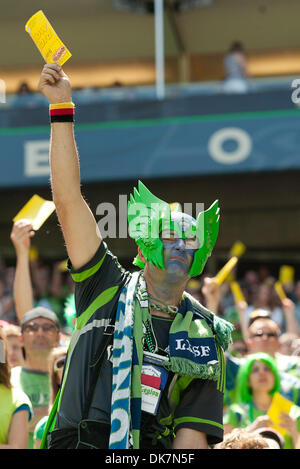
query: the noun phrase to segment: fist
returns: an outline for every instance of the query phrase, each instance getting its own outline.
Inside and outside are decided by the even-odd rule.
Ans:
[[[71,102],[71,89],[70,80],[59,65],[54,63],[49,63],[44,66],[39,80],[38,87],[39,91],[48,99],[51,104],[54,104],[64,102]]]
[[[22,219],[14,223],[11,233],[10,237],[13,244],[17,252],[24,251],[29,251],[30,245],[30,238],[34,236],[35,232],[33,231],[32,224],[27,219]]]
[[[291,300],[288,298],[286,298],[282,300],[282,308],[285,314],[288,315],[293,315],[295,308],[295,303]]]
[[[269,427],[270,427],[273,425],[273,421],[267,416],[269,415],[263,415],[258,417],[257,417],[252,424],[247,427],[249,431],[254,431],[260,428]]]
[[[206,277],[204,279],[204,285],[202,289],[202,292],[205,298],[216,298],[216,299],[220,297],[220,287],[219,285],[214,278]]]

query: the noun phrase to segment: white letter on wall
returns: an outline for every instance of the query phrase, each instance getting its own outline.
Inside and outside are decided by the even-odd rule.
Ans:
[[[38,140],[34,141],[28,141],[24,143],[24,173],[26,177],[33,177],[48,176],[50,175],[49,158],[49,140]]]

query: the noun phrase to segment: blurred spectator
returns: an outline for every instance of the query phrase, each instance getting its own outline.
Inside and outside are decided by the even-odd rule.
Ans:
[[[7,357],[7,348],[2,328],[0,328],[0,413],[0,449],[24,449],[27,447],[28,437],[28,422],[32,417],[32,407],[29,399],[26,394],[17,387],[12,387],[10,380],[10,368],[6,359]]]
[[[31,245],[31,239],[34,235],[31,223],[25,219],[14,222],[10,237],[15,249],[17,260],[14,281],[14,297],[17,316],[20,323],[25,312],[35,307],[40,306],[53,310],[56,314],[61,325],[65,325],[66,322],[63,316],[65,299],[69,293],[69,288],[64,285],[63,278],[63,272],[61,266],[61,262],[55,263],[52,272],[49,265],[41,263],[37,256],[32,256],[30,261]]]
[[[69,290],[64,283],[63,278],[63,273],[62,262],[55,262],[52,267],[44,263],[39,259],[31,260],[34,306],[42,306],[54,311],[58,317],[61,325],[65,325],[66,321],[64,317],[64,305],[65,299],[69,292]]]
[[[279,353],[290,356],[293,355],[293,354],[295,350],[293,345],[295,342],[299,337],[299,335],[295,333],[284,333],[280,335],[279,340],[280,345],[279,349]]]
[[[245,313],[247,306],[247,302],[243,301],[236,306],[239,313],[240,328],[249,353],[263,352],[267,353],[276,358],[277,365],[281,374],[281,394],[296,404],[300,406],[300,363],[298,357],[279,354],[280,345],[279,338],[281,332],[279,326],[270,317],[270,312],[261,309],[252,311],[249,322]],[[226,353],[226,382],[225,405],[236,402],[237,398],[236,385],[237,374],[240,367],[245,359],[237,354],[232,354],[229,349]],[[209,291],[205,288],[202,289],[202,293],[207,300],[207,304],[215,305],[213,312],[217,311],[220,294],[220,286],[211,279],[209,285],[214,284],[214,288]],[[293,328],[295,324],[293,311],[294,305],[289,298],[285,303],[284,309],[286,314],[288,327]],[[234,345],[236,338],[231,348],[234,350]]]
[[[300,280],[298,281],[297,281],[295,286],[294,293],[295,302],[296,304],[295,313],[299,326],[300,324]]]
[[[280,375],[274,359],[267,354],[261,353],[248,355],[243,365],[239,368],[237,383],[238,403],[232,404],[226,412],[223,418],[225,433],[230,433],[235,427],[244,428],[251,432],[263,427],[268,427],[274,425],[267,414],[272,401],[274,394],[280,390]],[[281,412],[280,417],[280,426],[287,431],[284,437],[284,449],[300,449],[300,407],[293,405],[289,414]]]
[[[224,440],[220,443],[214,446],[214,449],[259,449],[269,449],[268,443],[264,437],[255,432],[250,432],[245,429],[233,429],[231,432],[224,436]]]
[[[61,384],[62,378],[67,352],[67,346],[60,346],[53,349],[50,355],[49,360],[49,372],[50,392],[51,390],[49,405],[49,414],[53,405]],[[49,416],[45,416],[38,422],[35,428],[34,433],[34,448],[39,449],[47,420]]]
[[[250,353],[261,352],[269,353],[273,357],[276,359],[280,371],[286,372],[297,371],[300,379],[300,360],[292,354],[282,354],[280,350],[281,346],[282,337],[280,329],[276,323],[267,316],[263,317],[262,312],[266,312],[262,310],[257,311],[263,311],[259,314],[258,314],[250,319],[246,340]],[[290,330],[297,330],[297,325],[294,325],[293,308],[293,303],[288,299],[283,301],[285,302],[284,310],[286,311],[286,318],[288,314],[292,315],[287,320],[290,324]],[[288,333],[293,335],[298,336],[292,332]],[[255,315],[255,311],[251,314]]]
[[[232,356],[241,357],[242,357],[246,356],[249,351],[246,343],[242,340],[236,340],[229,346],[228,351]]]
[[[15,320],[15,314],[13,308],[13,297],[6,291],[6,287],[4,279],[0,278],[0,319],[2,319],[10,322]]]
[[[300,404],[300,380],[298,375],[299,369],[299,361],[296,357],[284,356],[279,353],[280,344],[279,340],[280,334],[280,330],[275,322],[267,317],[257,317],[250,325],[248,329],[248,338],[246,341],[248,348],[250,354],[257,353],[266,353],[276,359],[277,366],[280,372],[281,380],[281,386],[280,390],[281,394],[298,405]],[[236,389],[236,381],[238,371],[243,362],[243,358],[233,357],[230,353],[226,353],[227,364],[226,371],[227,400],[229,397],[231,401],[236,401],[237,397],[235,393]]]
[[[46,105],[45,104],[45,100],[40,97],[38,93],[33,92],[30,88],[27,82],[23,81],[24,82],[21,82],[14,96],[11,101],[11,103],[14,107],[27,108],[33,108]]]
[[[48,414],[48,408],[50,396],[50,392],[48,372],[48,362],[49,356],[53,348],[59,344],[59,324],[55,313],[42,307],[37,307],[27,312],[23,317],[21,321],[22,342],[25,352],[25,359],[24,366],[15,367],[12,369],[11,378],[12,384],[20,388],[27,394],[31,401],[33,407],[34,415],[29,427],[29,448],[33,448],[33,433],[36,423],[44,416]]]
[[[246,93],[248,90],[248,85],[246,80],[249,75],[247,66],[245,53],[243,44],[238,41],[234,41],[230,47],[228,52],[225,56],[223,64],[224,66],[226,77],[224,84],[224,92],[229,93]]]
[[[112,83],[111,87],[114,88],[122,87],[123,85],[123,83],[121,81],[117,80],[116,80]]]
[[[17,89],[17,94],[22,95],[32,94],[31,93],[31,91],[27,82],[22,82],[19,86],[18,91]]]
[[[7,358],[10,368],[17,366],[24,366],[24,352],[21,343],[20,339],[21,333],[21,328],[16,325],[7,323],[3,328],[3,332],[4,332],[7,344]]]
[[[248,318],[253,310],[258,309],[265,309],[269,311],[273,320],[277,323],[279,327],[283,330],[284,324],[284,313],[280,304],[281,304],[277,294],[271,281],[266,282],[260,284],[257,290],[256,294],[254,298],[253,304],[249,305],[246,311],[246,314]]]

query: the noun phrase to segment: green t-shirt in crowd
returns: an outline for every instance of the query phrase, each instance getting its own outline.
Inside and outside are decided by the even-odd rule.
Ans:
[[[30,400],[33,408],[43,407],[49,405],[50,393],[50,388],[49,377],[48,373],[43,372],[35,370],[30,370],[23,367],[13,367],[11,374],[11,381],[12,385],[17,387],[21,389],[26,393]],[[29,441],[28,448],[32,449],[34,447],[33,432],[29,432]]]
[[[10,388],[12,389],[7,388],[4,384],[0,384],[0,444],[8,444],[8,439],[9,431],[11,420],[14,414],[19,411],[24,410],[28,410],[28,420],[32,419],[32,406],[30,401],[27,395],[21,390],[15,387]]]

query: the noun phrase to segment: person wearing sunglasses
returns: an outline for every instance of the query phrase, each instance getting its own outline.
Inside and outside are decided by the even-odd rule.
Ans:
[[[277,324],[271,318],[267,317],[258,317],[253,320],[248,328],[248,337],[246,341],[249,350],[249,354],[258,353],[265,353],[271,356],[276,362],[280,375],[280,393],[285,397],[300,406],[300,381],[297,376],[292,372],[293,368],[289,371],[288,363],[290,363],[290,357],[286,357],[279,353],[280,347],[280,330]],[[241,365],[242,365],[245,359],[234,357],[228,354],[226,357],[227,369],[226,398],[228,403],[237,402],[237,390],[236,386],[237,380],[237,374]]]
[[[48,363],[50,354],[54,347],[58,346],[60,338],[59,323],[56,314],[50,310],[42,307],[36,307],[27,312],[23,317],[20,324],[21,328],[21,335],[20,340],[25,352],[25,358],[24,365],[12,368],[11,378],[12,384],[22,389],[28,396],[32,404],[34,416],[29,425],[29,437],[28,448],[33,448],[33,432],[37,422],[44,416],[48,414],[48,408],[50,397],[50,393]]]
[[[248,331],[248,335],[247,344],[249,349],[251,353],[262,352],[267,353],[274,357],[276,353],[279,349],[280,345],[279,341],[280,329],[276,323],[271,319],[267,317],[266,318],[260,317],[262,318],[258,318],[249,325]]]
[[[49,375],[50,391],[49,414],[54,403],[56,397],[61,385],[63,372],[65,364],[67,352],[67,346],[58,346],[53,349],[50,355],[49,360]],[[43,434],[48,417],[48,415],[42,418],[37,424],[34,431],[34,448],[39,450]]]

